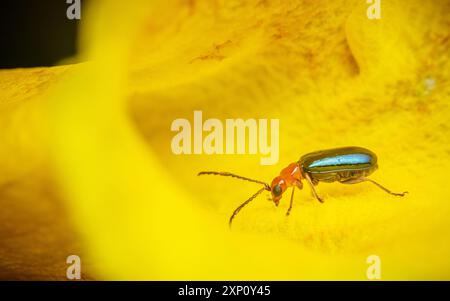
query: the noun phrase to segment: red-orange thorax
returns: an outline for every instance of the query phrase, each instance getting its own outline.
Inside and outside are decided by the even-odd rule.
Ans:
[[[292,163],[282,170],[278,176],[274,178],[271,184],[272,199],[277,206],[281,198],[283,193],[290,187],[295,186],[301,188],[301,183],[302,175],[300,166],[296,163]]]
[[[300,166],[296,163],[292,163],[289,165],[280,172],[280,177],[284,179],[288,187],[293,186],[297,184],[302,179]]]

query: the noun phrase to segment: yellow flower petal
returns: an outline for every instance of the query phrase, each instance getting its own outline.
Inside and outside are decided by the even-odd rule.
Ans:
[[[9,164],[36,152],[36,162],[44,162],[43,173],[51,172],[57,182],[52,189],[59,190],[87,252],[94,276],[109,279],[366,279],[367,257],[375,253],[382,259],[382,279],[449,279],[450,265],[449,208],[446,175],[449,166],[448,103],[450,89],[448,5],[436,0],[425,4],[418,1],[382,1],[382,20],[367,20],[365,13],[366,6],[356,1],[324,1],[289,3],[285,1],[217,1],[213,2],[181,1],[132,1],[126,6],[108,1],[92,4],[82,28],[82,55],[89,63],[58,69],[43,69],[59,79],[49,91],[35,90],[37,95],[30,95],[11,81],[19,71],[3,71],[0,75],[10,82],[1,93],[1,103],[17,94],[21,103],[17,109],[2,111],[8,130],[0,137],[10,151],[17,150],[9,161],[3,154],[0,166],[10,167],[0,176],[5,180],[28,164]],[[346,145],[362,145],[377,152],[380,168],[372,177],[394,190],[411,192],[405,198],[395,198],[368,184],[349,185],[319,184],[318,191],[325,199],[324,205],[314,201],[308,191],[297,192],[291,217],[285,218],[288,196],[277,209],[262,196],[244,209],[236,219],[234,231],[228,231],[227,220],[233,209],[257,189],[254,184],[219,178],[198,178],[197,172],[203,170],[227,170],[268,181],[284,166],[310,151]],[[280,163],[274,166],[259,166],[259,156],[175,155],[170,151],[170,123],[177,118],[192,118],[193,110],[202,110],[205,118],[280,118]],[[29,134],[23,143],[7,140],[17,133],[29,133],[36,130],[37,142]],[[16,127],[11,116],[24,116]],[[26,123],[36,111],[38,122]],[[24,71],[23,75],[33,80],[34,74]]]

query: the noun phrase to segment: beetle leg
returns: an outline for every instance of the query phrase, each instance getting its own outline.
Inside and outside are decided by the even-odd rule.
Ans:
[[[290,212],[292,208],[294,195],[295,187],[294,185],[292,188],[292,191],[290,201],[290,205],[286,213],[286,216],[289,216]]]
[[[357,178],[349,178],[340,180],[339,182],[343,184],[355,184],[360,183],[365,181],[365,178],[364,177],[361,177]]]
[[[381,189],[390,194],[397,196],[404,196],[404,195],[409,192],[406,191],[402,193],[396,193],[391,191],[385,187],[373,180],[365,177],[363,177],[359,178],[349,179],[341,182],[341,183],[346,184],[354,184],[364,182],[370,182],[372,183]]]
[[[305,173],[305,177],[307,180],[313,193],[313,194],[318,201],[322,203],[323,203],[323,201],[318,195],[315,189],[312,181],[310,177],[307,173]]]

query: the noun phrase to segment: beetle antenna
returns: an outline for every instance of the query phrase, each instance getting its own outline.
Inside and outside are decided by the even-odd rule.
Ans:
[[[266,190],[270,191],[270,185],[262,181],[252,179],[234,174],[227,172],[223,172],[207,171],[203,171],[198,173],[198,176],[203,175],[213,175],[226,176],[233,177],[239,179],[256,183],[264,185],[264,190]]]
[[[259,190],[247,200],[234,210],[234,211],[229,220],[229,226],[231,229],[232,223],[232,222],[235,217],[240,211],[240,210],[250,202],[253,200],[260,194],[265,190],[266,190],[265,187]]]

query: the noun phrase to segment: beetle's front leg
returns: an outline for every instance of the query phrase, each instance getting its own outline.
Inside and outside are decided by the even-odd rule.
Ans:
[[[286,216],[289,216],[291,210],[293,205],[293,200],[294,196],[295,186],[294,187],[293,185],[292,190],[290,201],[290,205],[286,213]]]
[[[323,203],[323,201],[318,195],[316,191],[313,183],[310,176],[309,177],[308,173],[305,173],[305,177],[307,180],[313,193],[313,194],[315,197],[319,202]]]

